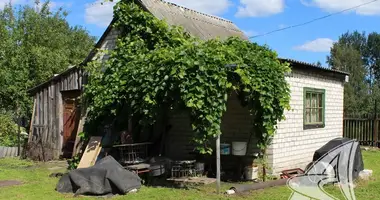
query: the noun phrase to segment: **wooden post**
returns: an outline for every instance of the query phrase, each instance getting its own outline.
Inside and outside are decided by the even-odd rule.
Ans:
[[[374,116],[373,123],[374,121],[373,132],[373,145],[374,147],[378,147],[378,125],[377,110],[377,100],[375,100],[375,105]]]
[[[80,146],[84,144],[80,144],[81,140],[79,136],[78,135],[84,131],[84,126],[87,115],[87,107],[85,103],[82,103],[80,109],[81,109],[80,114],[80,118],[76,135],[76,140],[75,138],[74,146],[72,154],[72,158],[73,157],[80,153],[79,151],[82,149],[82,146]]]
[[[220,162],[221,164],[220,159],[220,136],[219,134],[216,140],[216,159],[217,175],[216,174],[217,182],[217,194],[220,194],[220,187],[221,183],[220,176],[220,167],[221,169]]]
[[[29,134],[28,142],[31,142],[32,141],[33,133],[34,120],[35,116],[36,104],[36,98],[34,98],[34,102],[33,107],[32,115],[30,123],[30,127]]]
[[[19,111],[17,115],[18,119],[17,118],[18,123],[17,123],[18,125],[18,147],[17,156],[21,156],[21,120],[20,113]]]

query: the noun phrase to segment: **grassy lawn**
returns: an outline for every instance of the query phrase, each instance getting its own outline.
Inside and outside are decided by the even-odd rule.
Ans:
[[[24,183],[23,185],[0,188],[0,199],[31,199],[36,200],[49,199],[71,199],[73,195],[62,195],[55,191],[55,187],[59,179],[49,177],[50,171],[46,168],[50,167],[45,164],[39,164],[13,159],[0,159],[0,180],[18,180]],[[159,199],[172,200],[187,199],[191,200],[198,199],[248,199],[263,200],[270,199],[277,200],[288,199],[291,192],[287,187],[279,187],[251,192],[243,195],[229,196],[221,195],[219,196],[215,194],[215,184],[203,187],[195,188],[187,190],[183,189],[161,188],[144,187],[137,193],[124,196],[117,196],[112,199],[127,199],[131,200],[146,199]],[[366,182],[358,182],[355,191],[357,199],[380,199],[379,192],[380,194],[380,151],[363,151],[363,155],[366,169],[372,169],[374,172],[372,179]],[[337,197],[343,199],[336,187],[331,186],[326,189]],[[232,185],[226,183],[222,185],[224,191]],[[79,199],[92,199],[83,197]]]

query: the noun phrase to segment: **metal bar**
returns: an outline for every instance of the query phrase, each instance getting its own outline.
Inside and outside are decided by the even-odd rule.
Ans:
[[[216,174],[217,182],[217,194],[220,194],[220,187],[221,183],[220,176],[220,167],[221,169],[220,164],[220,136],[219,134],[216,140],[216,159],[217,175]]]

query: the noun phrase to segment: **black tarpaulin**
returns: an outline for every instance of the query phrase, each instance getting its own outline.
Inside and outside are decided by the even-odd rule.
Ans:
[[[98,162],[93,166],[88,168],[78,169],[72,171],[62,177],[59,181],[56,188],[57,191],[63,193],[73,193],[76,195],[90,195],[99,196],[120,194],[122,195],[127,193],[135,189],[140,189],[141,185],[141,180],[138,175],[125,169],[111,156],[107,156]]]
[[[313,158],[313,162],[317,161],[319,159],[330,151],[338,146],[353,140],[346,138],[337,138],[330,141],[323,146],[315,152]],[[352,175],[353,173],[353,178],[356,179],[361,171],[364,169],[364,165],[361,152],[360,146],[358,146],[355,153],[354,160],[354,165]]]

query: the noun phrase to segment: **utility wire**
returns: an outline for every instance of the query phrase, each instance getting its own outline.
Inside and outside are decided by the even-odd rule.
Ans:
[[[283,28],[278,29],[262,34],[256,35],[248,38],[251,39],[268,35],[273,33],[278,32],[285,30],[302,26],[312,23],[316,21],[318,21],[329,17],[343,13],[348,11],[353,10],[366,5],[379,1],[380,0],[374,0],[369,2],[368,2],[352,7],[342,10],[338,12],[332,13],[328,15],[327,15],[317,18],[311,20],[306,22],[294,25]]]

